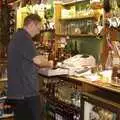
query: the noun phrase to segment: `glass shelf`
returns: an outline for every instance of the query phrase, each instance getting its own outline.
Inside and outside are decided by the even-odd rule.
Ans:
[[[86,37],[90,36],[93,37],[91,36],[95,37],[97,35],[93,34],[69,34],[71,35],[67,34],[61,33],[56,33],[57,36],[64,36],[77,37]]]
[[[62,5],[65,6],[72,5],[82,2],[90,2],[90,0],[75,0],[71,2],[67,2],[65,3],[64,1]]]
[[[73,20],[71,21],[75,20],[73,21],[77,20],[78,22],[78,20],[89,19],[93,19],[94,21],[95,17],[93,16],[84,16],[82,17],[69,18],[60,18],[61,21],[66,21],[64,20],[68,21]]]

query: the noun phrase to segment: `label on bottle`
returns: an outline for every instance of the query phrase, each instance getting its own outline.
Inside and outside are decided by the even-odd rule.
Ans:
[[[112,65],[113,63],[113,65],[117,65],[118,64],[119,66],[120,62],[120,59],[117,57],[113,57]]]

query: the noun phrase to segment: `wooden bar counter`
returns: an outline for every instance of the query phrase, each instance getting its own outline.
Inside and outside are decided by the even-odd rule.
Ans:
[[[80,77],[69,76],[68,79],[76,82],[82,82],[84,84],[89,85],[94,87],[98,87],[100,89],[105,89],[111,92],[115,92],[120,94],[120,86],[116,86],[109,83],[107,83],[100,81],[93,81]]]
[[[109,110],[116,114],[116,116],[117,116],[115,120],[120,120],[120,88],[119,86],[115,86],[111,84],[103,82],[104,81],[93,81],[86,79],[82,77],[71,76],[67,75],[49,76],[44,75],[40,74],[40,80],[43,79],[50,82],[51,80],[51,86],[49,83],[50,88],[47,93],[45,92],[41,91],[44,93],[45,93],[46,99],[47,100],[49,104],[51,104],[55,107],[55,111],[53,110],[54,112],[60,108],[61,109],[65,112],[63,114],[68,116],[70,116],[66,114],[71,114],[73,113],[78,115],[79,113],[81,117],[77,120],[87,120],[85,117],[86,112],[85,114],[84,112],[85,106],[84,106],[86,102],[84,101],[87,101],[95,105],[96,106],[100,106],[100,108],[104,108],[105,110]],[[79,106],[75,106],[68,102],[67,102],[63,99],[59,99],[59,97],[56,97],[56,87],[58,87],[60,86],[56,84],[58,84],[61,82],[64,86],[64,82],[69,84],[73,84],[74,88],[81,91],[81,107]],[[64,118],[67,120],[73,120],[75,119],[69,118]],[[68,89],[67,93],[65,94],[63,94],[68,96],[69,93],[69,89]],[[62,90],[64,91],[65,92],[67,88]],[[73,112],[69,113],[69,111],[70,110]],[[61,107],[62,105],[62,109]],[[53,90],[50,90],[51,89]]]

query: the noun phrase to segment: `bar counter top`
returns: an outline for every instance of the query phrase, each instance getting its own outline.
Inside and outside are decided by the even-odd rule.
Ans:
[[[95,86],[101,88],[109,90],[115,92],[120,93],[120,85],[117,86],[117,85],[103,82],[99,80],[100,81],[92,81],[81,77],[69,76],[69,78],[79,82],[79,81],[82,82]]]
[[[97,88],[105,89],[110,91],[115,92],[119,94],[120,94],[120,85],[117,86],[117,85],[112,84],[103,82],[102,80],[94,81],[92,81],[82,77],[71,76],[67,75],[62,75],[50,76],[44,75],[40,73],[38,74],[40,75],[47,78],[52,78],[56,77],[62,79],[66,81],[70,81],[78,84],[82,83],[90,85],[94,87],[99,87]]]

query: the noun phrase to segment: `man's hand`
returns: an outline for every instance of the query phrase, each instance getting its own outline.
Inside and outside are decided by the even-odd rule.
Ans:
[[[48,61],[48,57],[47,57],[43,55],[38,55],[40,56],[37,56],[33,58],[33,62],[37,65],[41,67],[48,67],[53,68],[53,61],[52,60]]]
[[[48,63],[49,61],[49,67],[52,68],[54,67],[54,63],[53,60],[49,60]]]
[[[35,56],[33,59],[33,61],[35,64],[40,65],[42,61],[42,56]]]

